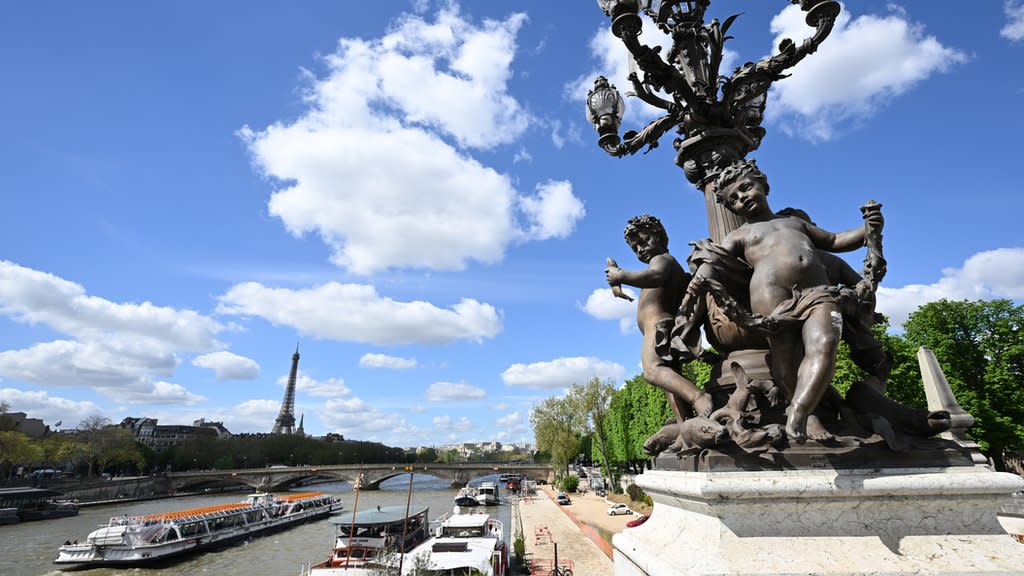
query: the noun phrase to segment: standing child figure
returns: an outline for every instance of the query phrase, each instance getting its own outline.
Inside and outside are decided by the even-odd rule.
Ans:
[[[835,368],[837,346],[842,330],[843,319],[838,300],[838,287],[830,285],[826,262],[818,251],[845,252],[864,246],[867,227],[882,225],[882,216],[879,210],[865,215],[865,224],[838,234],[826,231],[798,217],[775,214],[767,204],[768,186],[766,177],[753,162],[740,160],[721,171],[715,182],[715,192],[720,202],[747,221],[723,239],[720,245],[726,252],[744,260],[752,269],[749,290],[751,311],[767,320],[767,325],[777,326],[768,337],[771,351],[773,377],[786,388],[790,402],[785,434],[793,441],[802,442],[808,437],[808,422],[811,418],[812,436],[817,435],[820,424],[813,419],[812,413],[831,383]],[[714,265],[702,264],[688,288],[694,294],[704,278],[714,278]]]
[[[655,217],[646,214],[631,218],[625,230],[625,240],[639,260],[649,266],[642,270],[623,270],[611,262],[605,272],[608,283],[612,287],[627,285],[642,289],[637,304],[637,325],[643,336],[641,355],[643,374],[646,381],[666,391],[671,406],[680,425],[685,421],[688,408],[680,405],[682,400],[691,405],[698,416],[707,417],[713,411],[711,396],[702,391],[691,381],[679,373],[678,367],[667,362],[656,352],[656,336],[659,323],[671,326],[691,277],[668,251],[668,236],[661,222]]]

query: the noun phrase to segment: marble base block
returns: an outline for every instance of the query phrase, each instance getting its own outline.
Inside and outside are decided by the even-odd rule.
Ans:
[[[647,471],[635,481],[656,502],[650,519],[641,526],[624,530],[613,538],[615,576],[642,576],[774,574],[1024,574],[1024,545],[1013,540],[999,525],[995,514],[1013,492],[1024,489],[1024,478],[1011,474],[994,472],[983,466],[940,468],[860,470],[809,470],[710,472]]]

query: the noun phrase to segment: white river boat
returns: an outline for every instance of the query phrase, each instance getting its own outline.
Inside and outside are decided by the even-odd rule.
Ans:
[[[407,554],[403,563],[402,576],[415,574],[418,569],[426,568],[430,574],[441,576],[463,576],[467,574],[480,574],[486,576],[505,576],[508,572],[508,551],[503,536],[503,523],[485,513],[453,514],[444,519],[434,537]]]
[[[498,485],[494,482],[481,482],[477,488],[477,492],[476,496],[477,502],[481,505],[498,505],[500,502]]]
[[[192,553],[233,540],[257,535],[328,515],[341,509],[341,500],[326,494],[310,492],[276,496],[264,493],[250,494],[244,501],[172,512],[137,516],[117,516],[88,535],[84,543],[66,543],[59,548],[56,564],[86,566],[125,566],[149,563],[187,553]]]

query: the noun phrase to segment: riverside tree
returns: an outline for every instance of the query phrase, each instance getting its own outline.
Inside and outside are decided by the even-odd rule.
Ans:
[[[967,432],[995,462],[998,469],[1003,467],[1003,451],[1024,449],[1024,306],[1016,306],[1010,300],[956,301],[942,300],[923,305],[904,322],[905,339],[914,346],[926,346],[934,352],[961,406],[975,417],[975,425]]]
[[[532,409],[530,419],[538,450],[550,453],[551,463],[557,475],[562,476],[568,473],[568,464],[578,455],[581,436],[578,417],[575,403],[569,397],[549,397]]]

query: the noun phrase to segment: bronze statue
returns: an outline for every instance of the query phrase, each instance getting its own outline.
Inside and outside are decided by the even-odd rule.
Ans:
[[[908,437],[926,437],[949,428],[949,414],[906,408],[883,395],[892,360],[870,331],[878,316],[874,310],[874,293],[886,267],[881,254],[881,231],[884,221],[879,204],[871,202],[862,207],[863,224],[836,234],[817,227],[801,209],[772,211],[767,201],[769,182],[753,161],[737,160],[719,173],[711,185],[721,202],[745,222],[717,243],[707,239],[696,242],[688,262],[692,277],[668,251],[668,236],[658,219],[648,215],[633,217],[626,229],[626,240],[647,270],[625,271],[610,261],[605,276],[610,286],[630,285],[642,288],[638,304],[638,324],[644,336],[641,353],[645,379],[667,392],[676,417],[648,440],[644,448],[653,454],[666,450],[679,453],[732,444],[749,453],[809,440],[841,446],[860,443],[868,436],[879,438],[893,450],[906,450]],[[839,340],[848,342],[854,362],[870,374],[869,380],[856,384],[844,399],[832,386]],[[717,374],[703,391],[678,372],[681,364],[699,359],[717,363]],[[734,359],[766,347],[766,363],[759,377],[753,377]],[[854,250],[869,245],[864,272],[859,274],[831,252]],[[701,329],[725,362],[700,349],[699,336]],[[687,419],[690,405],[696,410],[696,418]]]
[[[666,391],[678,424],[682,425],[689,409],[683,402],[693,407],[698,416],[707,417],[713,410],[711,397],[695,386],[693,382],[680,374],[676,363],[664,360],[656,351],[656,339],[659,325],[671,326],[691,277],[668,251],[668,236],[659,219],[646,214],[630,219],[624,233],[626,242],[641,262],[648,265],[647,269],[635,271],[621,269],[609,258],[606,277],[610,286],[620,288],[622,284],[641,288],[637,309],[637,325],[643,335],[641,357],[644,379]]]

